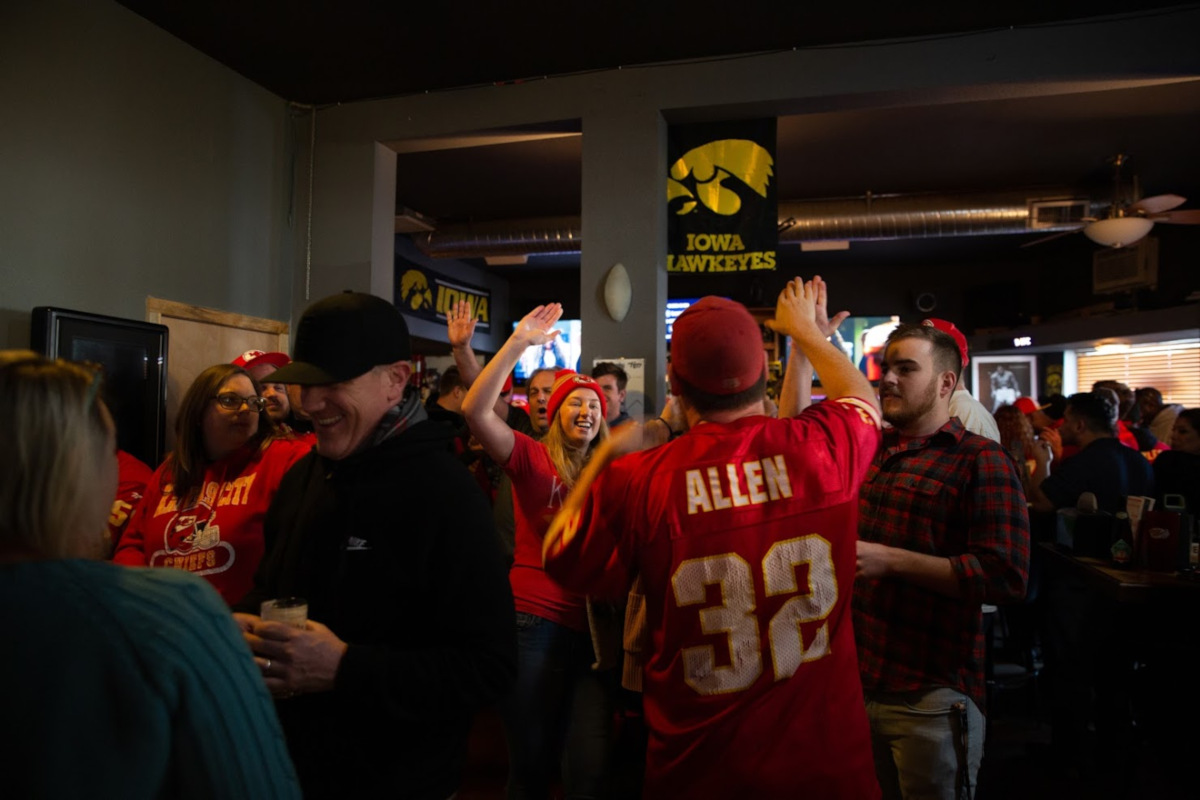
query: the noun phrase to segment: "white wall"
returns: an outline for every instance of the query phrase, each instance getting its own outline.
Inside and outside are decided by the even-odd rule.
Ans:
[[[289,322],[293,301],[294,227],[303,223],[303,206],[289,219],[292,130],[286,103],[110,0],[5,0],[0,5],[0,347],[28,346],[30,308],[47,305],[143,320],[147,295]]]

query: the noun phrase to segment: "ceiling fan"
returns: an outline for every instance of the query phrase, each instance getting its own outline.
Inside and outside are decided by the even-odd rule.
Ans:
[[[1021,247],[1033,246],[1077,232],[1083,232],[1090,240],[1107,247],[1118,248],[1133,244],[1144,238],[1156,223],[1183,224],[1200,224],[1200,209],[1175,210],[1187,200],[1183,196],[1172,194],[1164,194],[1138,199],[1137,178],[1133,179],[1132,202],[1122,199],[1121,168],[1130,158],[1125,154],[1118,154],[1112,161],[1114,168],[1114,183],[1113,200],[1108,209],[1108,214],[1105,218],[1084,217],[1078,222],[1078,227],[1025,243]]]

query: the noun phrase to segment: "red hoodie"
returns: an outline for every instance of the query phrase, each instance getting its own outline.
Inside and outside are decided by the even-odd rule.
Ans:
[[[254,573],[264,553],[263,522],[269,504],[287,470],[311,449],[309,442],[275,438],[264,445],[244,447],[207,466],[198,496],[183,509],[170,481],[171,458],[166,459],[147,484],[144,498],[135,510],[112,560],[125,565],[167,566],[183,569],[205,577],[231,606],[252,588]]]

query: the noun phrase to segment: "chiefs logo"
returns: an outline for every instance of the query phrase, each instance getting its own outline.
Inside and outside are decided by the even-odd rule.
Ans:
[[[176,514],[167,525],[164,535],[164,545],[167,552],[178,554],[187,554],[195,550],[210,549],[220,541],[219,525],[213,524],[213,508],[202,502]]]
[[[231,567],[235,559],[235,553],[231,544],[221,540],[220,527],[215,521],[215,509],[207,502],[203,500],[175,514],[169,521],[164,531],[164,548],[152,554],[149,560],[151,566],[163,566],[180,568],[201,575],[223,572]]]
[[[690,150],[670,167],[668,185],[668,202],[681,200],[675,213],[682,215],[693,213],[700,203],[714,213],[724,216],[734,215],[741,209],[742,201],[736,190],[722,184],[728,178],[733,177],[765,199],[773,170],[773,158],[765,148],[753,141],[738,139],[713,141]]]
[[[433,308],[433,295],[426,277],[420,270],[407,270],[401,278],[401,299],[409,308],[415,311]]]

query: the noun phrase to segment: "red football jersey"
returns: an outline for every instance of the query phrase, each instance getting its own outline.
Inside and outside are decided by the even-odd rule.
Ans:
[[[877,798],[878,794],[851,622],[850,597],[855,574],[858,489],[880,441],[878,415],[872,407],[853,398],[820,403],[791,420],[752,415],[729,424],[702,424],[666,446],[620,458],[599,476],[579,520],[564,534],[562,550],[547,556],[546,571],[572,589],[593,594],[620,594],[634,570],[643,576],[651,641],[644,682],[645,715],[649,731],[645,796]]]
[[[110,557],[119,543],[133,510],[140,501],[153,472],[149,466],[131,454],[123,450],[118,450],[118,487],[116,496],[111,507],[107,530],[106,556]]]

